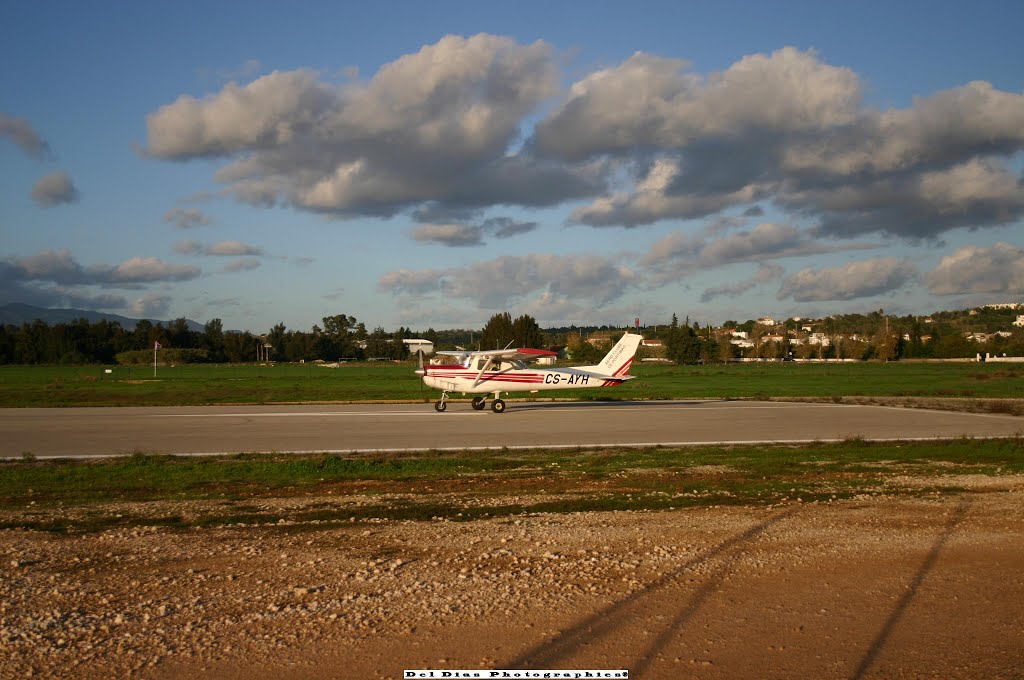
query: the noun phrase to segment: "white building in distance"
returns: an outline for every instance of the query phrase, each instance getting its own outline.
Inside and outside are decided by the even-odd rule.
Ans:
[[[403,339],[403,342],[406,346],[410,354],[414,356],[417,352],[421,352],[426,356],[432,355],[434,352],[434,345],[431,341],[423,339]]]

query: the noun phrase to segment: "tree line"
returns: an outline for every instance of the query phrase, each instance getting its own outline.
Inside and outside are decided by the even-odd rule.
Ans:
[[[186,361],[207,362],[250,362],[262,359],[276,361],[363,359],[374,358],[401,359],[408,355],[402,340],[413,335],[406,327],[390,333],[381,328],[369,331],[353,317],[342,314],[323,318],[323,326],[316,325],[308,332],[287,329],[283,323],[276,324],[264,336],[245,331],[224,331],[221,319],[208,320],[201,331],[192,330],[184,317],[165,324],[140,320],[133,329],[126,329],[116,322],[104,320],[93,322],[83,319],[50,325],[38,320],[18,326],[0,324],[0,364],[81,364],[146,363],[152,360],[152,351],[158,343],[162,351]]]
[[[514,318],[507,312],[493,315],[482,329],[457,329],[417,332],[403,326],[392,332],[380,327],[370,330],[353,316],[338,314],[324,317],[308,331],[292,330],[280,322],[263,334],[224,330],[221,319],[210,319],[201,330],[192,330],[183,317],[164,324],[141,320],[130,330],[116,322],[79,320],[49,325],[40,320],[18,325],[0,325],[0,364],[102,364],[151,362],[155,343],[178,354],[164,354],[173,361],[235,363],[263,360],[280,361],[408,359],[405,339],[422,338],[433,342],[436,349],[499,349],[507,347],[565,348],[575,363],[597,363],[623,331],[604,327],[542,329],[529,314]],[[839,358],[893,360],[904,358],[970,358],[981,352],[1024,357],[1024,329],[1015,328],[1012,334],[980,343],[965,337],[965,328],[1011,327],[1012,312],[936,313],[930,324],[918,317],[886,317],[881,310],[865,315],[841,315],[814,322],[815,331],[828,338],[828,344],[807,343],[810,334],[792,319],[783,326],[763,326],[752,320],[741,323],[729,320],[723,327],[746,331],[755,347],[743,352],[730,342],[730,336],[686,318],[682,323],[674,314],[668,325],[644,329],[645,338],[662,340],[664,357],[676,364],[721,363],[746,355],[767,358]],[[607,339],[594,345],[583,336],[601,332]],[[780,333],[787,337],[782,341],[767,338]],[[639,358],[652,351],[641,347]]]
[[[543,346],[546,340],[536,321],[527,315],[514,319],[505,313],[494,315],[483,330],[463,330],[414,332],[405,326],[390,332],[379,326],[371,330],[353,316],[339,314],[325,317],[308,331],[291,330],[279,322],[261,336],[248,331],[224,331],[221,319],[208,320],[201,331],[191,329],[186,319],[180,318],[164,324],[141,319],[133,329],[125,329],[117,322],[105,320],[93,322],[83,319],[50,325],[39,320],[17,326],[9,324],[0,325],[0,364],[30,364],[69,365],[131,363],[143,364],[151,362],[153,349],[158,343],[164,355],[174,361],[191,362],[239,363],[263,360],[274,361],[402,360],[408,358],[409,352],[403,340],[416,337],[431,340],[439,350],[474,346],[488,348],[503,347],[510,343],[520,346]]]

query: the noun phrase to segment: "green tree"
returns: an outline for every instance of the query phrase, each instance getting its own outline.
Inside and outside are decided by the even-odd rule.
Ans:
[[[302,360],[312,360],[317,358],[317,350],[315,342],[315,337],[311,334],[300,332],[289,332],[286,337],[284,350],[286,361],[295,362]]]
[[[273,326],[267,336],[267,341],[272,347],[272,354],[271,359],[278,358],[284,356],[285,345],[287,336],[286,325],[282,322]]]
[[[956,331],[951,332],[945,332],[935,340],[933,349],[935,358],[967,358],[974,357],[980,351],[977,343],[967,339],[962,332]]]
[[[223,349],[226,360],[230,362],[237,363],[254,361],[256,358],[256,346],[257,340],[251,333],[247,332],[228,332],[224,334],[224,340]]]
[[[367,336],[366,357],[372,359],[391,358],[391,349],[392,339],[383,328],[378,326]]]
[[[887,362],[895,359],[898,338],[895,333],[889,331],[883,326],[878,329],[870,343],[873,356],[880,361]]]
[[[53,352],[49,351],[50,340],[49,327],[42,321],[36,318],[32,323],[23,323],[17,335],[15,346],[16,363],[33,364],[55,362],[58,357],[52,356]]]
[[[15,348],[17,329],[12,325],[4,324],[0,326],[0,363],[5,364],[15,363]]]
[[[679,365],[696,364],[700,362],[701,354],[701,342],[694,330],[689,324],[689,316],[683,325],[679,324],[677,316],[673,314],[672,320],[665,343],[667,358]]]
[[[566,349],[568,354],[574,363],[582,365],[593,365],[599,363],[603,358],[610,348],[606,342],[597,340],[596,344],[589,342],[583,338],[581,334],[575,334],[568,337]]]
[[[137,322],[135,328],[132,333],[131,345],[131,349],[137,350],[152,349],[152,336],[154,325],[147,319],[142,319]]]
[[[540,348],[544,346],[544,336],[536,320],[531,315],[522,315],[513,321],[513,331],[515,339],[515,343],[518,347],[535,348]]]
[[[176,348],[192,348],[196,346],[194,339],[194,335],[190,330],[186,318],[178,318],[171,321],[167,329],[167,339],[170,346]]]
[[[514,344],[516,339],[515,332],[511,316],[508,312],[504,312],[492,316],[481,332],[480,347],[485,350],[496,349],[503,349],[511,343]]]
[[[338,315],[323,317],[322,321],[324,325],[323,330],[325,334],[334,338],[342,338],[348,335],[356,325],[356,321],[355,317],[350,317],[344,314],[338,314]]]
[[[409,330],[401,326],[393,335],[390,344],[388,356],[393,359],[398,360],[403,360],[409,357],[408,347],[403,341],[409,334]]]
[[[205,322],[202,342],[203,348],[207,350],[212,361],[224,361],[224,338],[223,325],[221,319],[216,318]]]
[[[732,344],[730,335],[723,335],[718,342],[718,360],[723,363],[725,363],[738,356],[738,348]]]

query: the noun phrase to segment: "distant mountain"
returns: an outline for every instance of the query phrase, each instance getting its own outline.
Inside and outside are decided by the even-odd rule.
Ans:
[[[0,306],[0,324],[8,324],[18,326],[38,319],[49,325],[70,322],[79,319],[85,319],[91,323],[105,320],[119,323],[125,330],[133,330],[140,320],[126,317],[119,315],[79,309],[48,309],[20,303],[11,303]],[[189,330],[202,332],[205,326],[190,319],[186,319]],[[152,324],[161,323],[166,327],[170,321],[166,320],[148,319]]]

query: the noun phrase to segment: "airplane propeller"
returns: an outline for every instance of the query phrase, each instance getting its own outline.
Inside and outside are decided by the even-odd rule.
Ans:
[[[424,352],[417,350],[418,360],[418,367],[414,372],[420,379],[418,379],[420,391],[425,392],[429,390],[429,389],[421,378],[427,373],[424,367]]]

